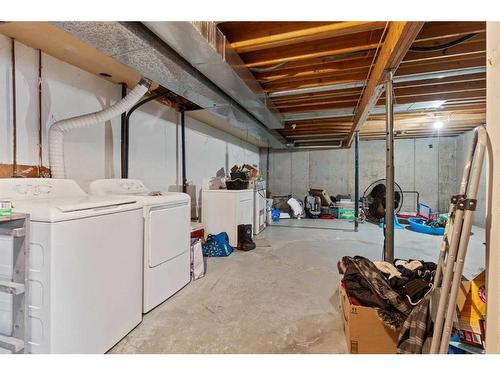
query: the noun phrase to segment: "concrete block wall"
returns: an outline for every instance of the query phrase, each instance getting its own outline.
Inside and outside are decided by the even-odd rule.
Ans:
[[[179,115],[165,106],[153,101],[133,113],[130,124],[130,136],[129,177],[142,179],[146,185],[155,190],[175,190],[181,183]],[[77,115],[97,111],[112,104],[120,99],[121,90],[120,86],[42,53],[42,87],[43,165],[48,167],[48,153],[47,136],[50,125],[58,120]],[[85,189],[93,179],[120,177],[120,117],[90,128],[76,130],[65,135],[65,153],[68,178],[74,179]],[[203,178],[214,176],[218,169],[242,163],[259,164],[259,151],[257,147],[193,119],[186,115],[187,178],[196,185],[199,194]],[[16,42],[17,126],[18,164],[38,165],[38,51]],[[12,85],[11,40],[0,34],[0,163],[12,164]]]
[[[395,140],[395,179],[404,191],[419,191],[420,201],[442,212],[447,211],[450,196],[456,193],[458,184],[457,176],[461,174],[462,137],[434,137],[410,140]],[[349,149],[302,151],[271,151],[269,159],[270,179],[268,185],[271,192],[276,195],[291,194],[302,200],[310,188],[325,188],[332,196],[340,193],[354,195],[354,148]],[[374,181],[385,177],[385,141],[360,141],[360,195]],[[416,204],[415,195],[405,193],[403,211],[414,211]],[[265,167],[266,154],[261,152],[261,167]],[[461,136],[465,139],[468,135]],[[476,223],[481,224],[480,220]]]

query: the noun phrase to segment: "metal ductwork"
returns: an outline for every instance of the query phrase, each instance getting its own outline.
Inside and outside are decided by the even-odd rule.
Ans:
[[[283,148],[285,141],[283,137],[269,129],[266,124],[229,95],[193,66],[151,31],[139,22],[52,22],[55,26],[72,35],[108,56],[133,69],[179,95],[200,106],[218,115],[230,111],[233,115],[226,119],[229,124],[240,130],[245,129],[245,133],[272,148]]]
[[[276,129],[283,128],[278,110],[274,106],[252,74],[245,66],[239,55],[235,52],[217,27],[215,22],[205,21],[201,22],[144,22],[145,25],[193,66],[257,118],[269,128]]]

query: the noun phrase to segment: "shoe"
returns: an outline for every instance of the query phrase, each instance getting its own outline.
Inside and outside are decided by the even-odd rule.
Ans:
[[[255,243],[252,239],[252,225],[250,224],[240,224],[242,225],[238,225],[238,249],[240,250],[247,251],[252,250],[256,248],[256,244]]]

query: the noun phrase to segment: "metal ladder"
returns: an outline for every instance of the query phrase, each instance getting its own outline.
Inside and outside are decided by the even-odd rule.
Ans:
[[[456,320],[456,299],[461,284],[465,258],[471,231],[473,215],[477,204],[477,194],[487,143],[487,134],[485,126],[480,126],[474,129],[474,137],[468,151],[464,170],[458,194],[453,196],[450,201],[448,221],[442,241],[434,283],[436,287],[432,304],[437,307],[432,340],[429,354],[443,354],[447,353],[454,320]]]
[[[28,291],[29,243],[29,215],[13,213],[14,214],[0,218],[0,236],[6,236],[12,238],[12,249],[6,249],[13,252],[13,268],[12,277],[8,277],[4,275],[0,275],[0,292],[12,296],[12,329],[10,337],[0,333],[0,347],[9,351],[14,354],[19,354],[27,352],[28,330]]]

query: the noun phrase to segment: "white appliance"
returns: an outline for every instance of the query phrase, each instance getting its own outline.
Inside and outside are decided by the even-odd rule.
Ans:
[[[142,211],[135,198],[121,197],[97,197],[87,195],[73,180],[59,179],[21,179],[0,179],[0,198],[12,201],[15,212],[30,213],[30,226],[29,315],[28,322],[31,334],[27,350],[32,353],[105,353],[142,320]],[[8,247],[1,247],[0,252],[10,251]]]
[[[253,224],[254,218],[254,193],[253,189],[239,190],[232,190],[221,189],[217,190],[202,190],[202,222],[205,228],[205,234],[217,234],[221,232],[227,232],[231,246],[237,247],[237,227],[241,224]]]
[[[190,196],[184,193],[172,192],[152,192],[144,186],[140,180],[128,179],[101,179],[92,182],[89,186],[89,193],[99,195],[125,195],[132,196],[140,202],[143,206],[144,241],[143,246],[144,281],[143,290],[143,312],[146,313],[167,299],[190,282],[190,244],[191,218]]]
[[[267,208],[266,203],[266,190],[264,181],[257,181],[254,186],[254,211],[253,228],[253,232],[255,235],[258,234],[265,229],[266,225],[266,212]]]

